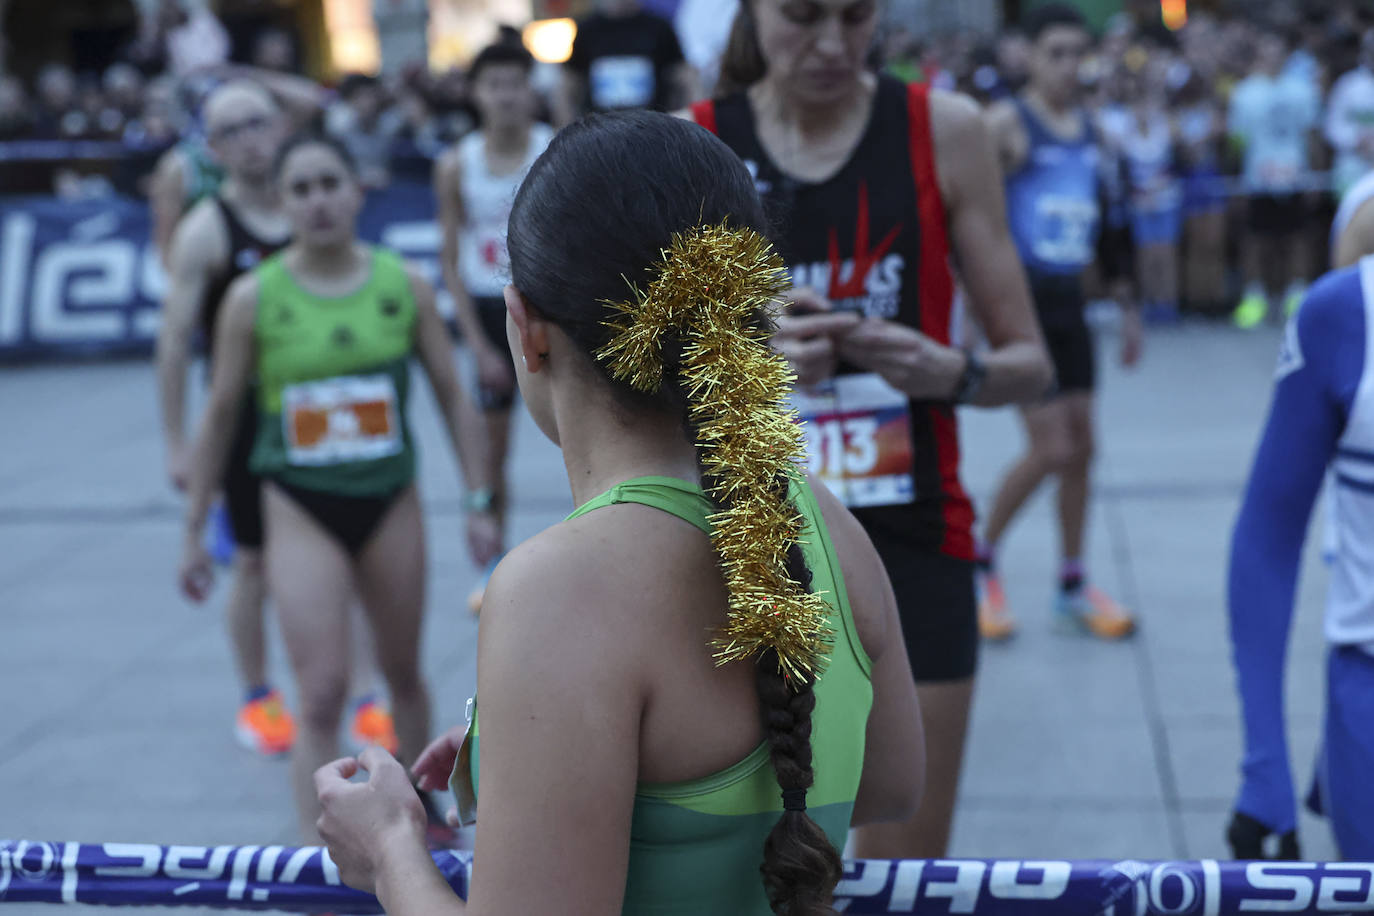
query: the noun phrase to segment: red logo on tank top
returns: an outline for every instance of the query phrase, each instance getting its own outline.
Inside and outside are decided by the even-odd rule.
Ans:
[[[858,192],[858,207],[852,264],[848,277],[842,280],[843,267],[837,230],[832,226],[829,230],[829,243],[828,254],[831,270],[828,297],[832,302],[866,296],[868,277],[874,266],[880,262],[894,243],[902,228],[900,223],[891,229],[875,249],[869,252],[869,201],[866,182],[860,180]]]

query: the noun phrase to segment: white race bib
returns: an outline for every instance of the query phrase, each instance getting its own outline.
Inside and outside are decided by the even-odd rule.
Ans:
[[[292,465],[320,466],[378,459],[399,453],[403,448],[395,388],[391,375],[340,377],[291,385],[284,388],[282,394],[282,423],[288,459]]]
[[[860,507],[908,504],[915,500],[913,445],[908,398],[876,374],[841,375],[807,392],[794,391],[791,404],[799,414],[804,427],[809,471],[818,476],[847,507]]]

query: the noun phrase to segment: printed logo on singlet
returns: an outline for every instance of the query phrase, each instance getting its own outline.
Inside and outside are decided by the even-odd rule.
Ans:
[[[1296,313],[1287,323],[1283,340],[1280,349],[1275,376],[1276,380],[1280,380],[1298,371],[1304,367],[1305,363],[1297,328],[1298,315]]]
[[[380,310],[383,316],[389,318],[393,318],[400,314],[401,308],[400,302],[391,298],[386,298],[381,301],[380,306]]]
[[[867,317],[894,319],[900,311],[902,280],[905,259],[899,254],[889,252],[904,226],[900,223],[891,227],[877,244],[870,249],[870,217],[867,184],[861,181],[858,192],[856,225],[852,257],[842,259],[838,230],[832,226],[828,234],[828,261],[789,267],[794,286],[810,288],[822,293],[836,310],[855,311]]]
[[[771,182],[765,179],[759,178],[759,167],[757,162],[751,159],[744,159],[744,164],[754,182],[757,192],[761,196],[765,196],[771,192],[773,186]]]

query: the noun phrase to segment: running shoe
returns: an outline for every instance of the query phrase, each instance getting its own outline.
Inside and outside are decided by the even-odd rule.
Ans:
[[[1244,296],[1233,313],[1232,320],[1236,327],[1243,330],[1249,330],[1257,327],[1264,321],[1268,311],[1268,302],[1263,294],[1256,292],[1250,292]]]
[[[1015,635],[1016,625],[1009,612],[1003,589],[998,576],[990,571],[980,571],[976,577],[979,600],[978,605],[978,620],[980,633],[984,639],[992,641],[1004,641]]]
[[[237,714],[235,731],[238,741],[248,749],[266,756],[275,756],[285,754],[291,749],[295,736],[295,727],[293,719],[283,704],[281,696],[276,690],[272,690],[267,695],[245,703]]]
[[[1300,307],[1305,296],[1305,291],[1298,289],[1292,289],[1286,295],[1283,301],[1283,313],[1286,318],[1292,318],[1297,312]]]
[[[399,744],[391,714],[375,697],[368,697],[355,705],[352,721],[349,731],[349,740],[358,752],[371,745],[379,746],[394,755],[399,752]]]
[[[1104,640],[1119,640],[1133,635],[1136,630],[1136,623],[1131,614],[1097,587],[1085,585],[1072,591],[1060,591],[1056,601],[1055,611],[1058,624],[1062,629],[1088,634]]]

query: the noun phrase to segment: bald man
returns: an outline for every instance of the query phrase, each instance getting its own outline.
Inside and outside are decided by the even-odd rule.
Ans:
[[[156,350],[157,375],[168,473],[175,488],[184,491],[189,474],[189,453],[185,409],[186,377],[193,337],[199,329],[208,347],[213,346],[215,321],[224,291],[237,276],[288,244],[289,224],[281,209],[272,177],[273,159],[290,126],[271,94],[255,83],[233,81],[208,96],[203,111],[209,147],[226,175],[217,193],[204,197],[181,219],[172,236],[167,256],[169,283]],[[281,754],[290,749],[295,726],[267,681],[263,606],[266,590],[261,554],[263,536],[258,481],[247,469],[256,426],[252,397],[246,397],[222,489],[235,544],[232,584],[226,611],[228,628],[246,698],[235,725],[239,741],[262,754]],[[213,349],[207,351],[207,361],[213,361]]]

